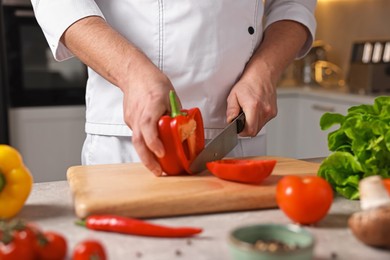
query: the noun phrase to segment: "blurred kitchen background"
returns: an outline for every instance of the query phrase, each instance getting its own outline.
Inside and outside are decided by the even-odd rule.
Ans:
[[[286,70],[278,87],[278,100],[279,112],[278,117],[267,125],[268,139],[268,154],[301,158],[325,156],[329,153],[326,142],[326,134],[319,129],[319,118],[325,112],[337,112],[344,113],[350,106],[363,103],[372,103],[375,96],[390,93],[390,0],[318,0],[316,15],[318,24],[315,42],[311,51],[304,59],[295,62]],[[1,62],[0,115],[0,143],[8,143],[19,149],[34,176],[36,182],[59,180],[66,180],[66,171],[69,166],[80,164],[80,154],[84,136],[84,120],[85,110],[84,99],[86,75],[86,67],[74,58],[62,63],[54,61],[42,33],[35,20],[29,0],[2,0],[0,55]]]
[[[30,0],[2,0],[1,35],[1,61],[2,71],[1,100],[2,114],[0,143],[9,143],[20,151],[26,164],[31,171],[36,182],[62,180],[66,179],[66,171],[69,166],[80,164],[80,153],[85,136],[84,132],[85,110],[85,86],[87,78],[87,71],[85,66],[75,58],[60,63],[54,60],[42,32],[35,19]]]
[[[363,94],[377,93],[390,91],[389,89],[373,89],[373,85],[380,84],[382,88],[384,83],[390,88],[389,66],[390,56],[390,7],[390,1],[386,0],[318,0],[316,12],[317,23],[316,41],[313,48],[305,58],[292,64],[287,70],[281,83],[282,86],[295,85],[304,85],[319,86]]]
[[[350,66],[353,44],[363,42],[390,42],[390,1],[386,0],[319,0],[316,12],[316,16],[318,20],[317,34],[316,38],[328,43],[331,47],[328,53],[329,60],[340,66],[343,72],[343,76],[347,78]]]

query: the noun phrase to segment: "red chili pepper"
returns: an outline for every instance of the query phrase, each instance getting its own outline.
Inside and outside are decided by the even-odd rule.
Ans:
[[[170,93],[171,115],[165,115],[160,118],[158,125],[159,136],[163,143],[165,150],[165,156],[158,159],[163,171],[168,175],[177,175],[185,173],[192,173],[190,169],[190,164],[203,149],[205,144],[203,122],[201,113],[198,108],[193,108],[188,110],[184,109],[180,110],[177,102],[175,92],[171,91]]]
[[[100,231],[112,232],[135,235],[143,236],[160,237],[170,238],[187,237],[192,236],[198,234],[202,232],[202,228],[186,227],[169,227],[155,224],[144,221],[137,219],[113,215],[91,215],[84,220],[76,222],[77,224],[85,226],[89,229]]]

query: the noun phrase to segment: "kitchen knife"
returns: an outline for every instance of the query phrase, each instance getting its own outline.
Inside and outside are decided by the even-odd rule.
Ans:
[[[207,143],[205,147],[198,155],[191,164],[190,167],[191,172],[197,173],[202,171],[206,169],[206,163],[212,161],[221,159],[225,156],[237,145],[238,141],[238,134],[244,129],[245,125],[245,115],[242,111],[228,126],[224,128],[222,132],[209,142]]]

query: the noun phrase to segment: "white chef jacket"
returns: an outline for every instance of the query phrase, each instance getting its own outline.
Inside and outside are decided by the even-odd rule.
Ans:
[[[46,37],[55,58],[60,61],[72,57],[72,53],[60,42],[61,36],[68,27],[81,18],[89,16],[101,16],[115,29],[146,54],[155,65],[169,77],[181,101],[184,108],[200,107],[204,122],[206,139],[213,138],[226,124],[226,99],[233,85],[239,78],[246,64],[262,40],[262,31],[277,20],[294,20],[306,26],[311,34],[298,56],[303,56],[309,49],[313,41],[316,24],[314,14],[316,0],[163,0],[32,0],[36,17]],[[89,134],[116,136],[129,136],[132,132],[123,120],[123,95],[120,89],[114,86],[89,67],[86,97],[86,123],[85,130]]]

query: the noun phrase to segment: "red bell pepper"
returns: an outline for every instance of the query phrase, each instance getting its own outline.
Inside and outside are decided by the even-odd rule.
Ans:
[[[384,180],[383,178],[383,183],[389,194],[390,196],[390,178],[385,178]]]
[[[185,173],[192,173],[189,167],[191,163],[204,147],[205,143],[203,122],[201,113],[198,108],[193,108],[188,110],[184,109],[180,110],[176,99],[176,95],[174,91],[170,91],[170,95],[171,115],[165,115],[161,117],[158,123],[159,138],[161,139],[165,149],[165,156],[158,159],[163,171],[168,175],[177,175]]]
[[[240,159],[225,159],[209,162],[206,165],[208,169],[211,173],[219,178],[226,180],[244,183],[253,184],[259,184],[272,173],[277,161],[269,159],[270,160],[262,160]]]

